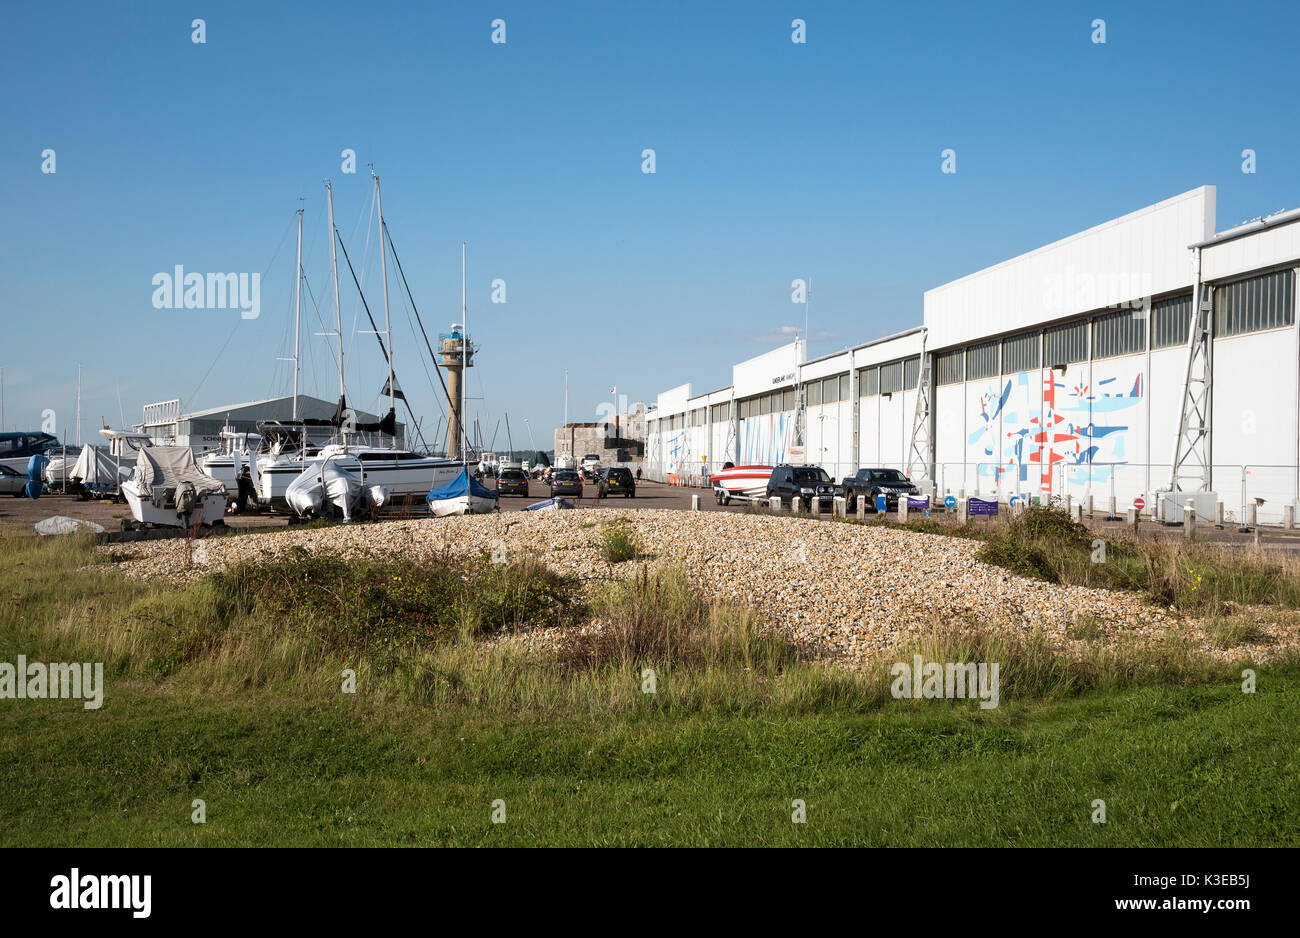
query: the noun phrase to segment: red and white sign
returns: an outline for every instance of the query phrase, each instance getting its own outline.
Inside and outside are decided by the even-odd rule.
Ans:
[[[1144,509],[1146,504],[1143,498],[1139,496],[1140,497],[1135,498],[1133,502],[1134,508],[1140,511]]]

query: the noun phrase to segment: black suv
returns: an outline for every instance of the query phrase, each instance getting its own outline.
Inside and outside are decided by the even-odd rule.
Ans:
[[[632,472],[624,467],[611,467],[603,470],[600,475],[600,483],[606,496],[621,494],[625,497],[635,497],[636,485]]]
[[[888,510],[896,509],[899,496],[919,495],[920,491],[902,471],[896,469],[884,468],[862,468],[853,476],[847,477],[842,481],[847,497],[848,512],[852,513],[856,511],[856,501],[859,496],[865,498],[870,509],[875,510],[877,495],[885,495]]]
[[[497,478],[496,489],[499,495],[521,495],[528,498],[529,492],[528,476],[519,468],[501,469]]]
[[[835,483],[820,466],[797,466],[782,464],[775,467],[768,482],[766,494],[769,499],[774,495],[780,497],[782,507],[791,506],[795,498],[800,498],[806,511],[810,510],[813,498],[817,499],[823,512],[829,513],[833,508],[834,498],[844,494],[843,487]]]

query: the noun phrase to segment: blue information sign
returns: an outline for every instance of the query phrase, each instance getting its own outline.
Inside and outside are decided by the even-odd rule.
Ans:
[[[950,509],[956,508],[957,500],[952,494],[945,496],[944,502],[945,508]]]
[[[985,500],[972,497],[968,499],[968,513],[971,515],[997,515],[999,504],[996,500]]]

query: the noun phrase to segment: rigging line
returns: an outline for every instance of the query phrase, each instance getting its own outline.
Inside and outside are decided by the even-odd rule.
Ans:
[[[408,323],[409,328],[413,339],[417,338],[415,331],[415,324],[412,318],[410,308],[403,297],[402,304]],[[417,354],[417,358],[422,366],[431,389],[433,388],[433,379],[428,370],[428,366],[423,356]],[[435,399],[444,420],[446,416],[445,410],[442,406],[440,397],[439,399],[435,393]]]
[[[422,334],[431,359],[434,364],[444,393],[447,397],[449,408],[456,409],[455,405],[452,401],[437,358],[433,351],[419,314],[394,245],[386,221],[383,233],[387,235],[388,245],[394,258],[401,279]],[[465,437],[467,448],[469,442],[466,429],[462,420],[459,427],[461,436]]]
[[[316,313],[317,320],[321,327],[322,333],[329,334],[329,331],[325,325],[320,313],[318,304],[310,287],[308,280],[304,273],[304,283],[307,287],[312,302],[313,308]],[[332,360],[331,365],[337,365],[337,359],[333,354],[333,349],[331,344],[327,342],[327,346]],[[314,358],[313,356],[313,375],[314,373]]]
[[[349,270],[357,287],[362,305],[364,308],[384,357],[385,363],[391,365],[387,349],[363,294],[356,274],[345,247],[339,235],[339,243],[342,248]],[[424,441],[409,402],[403,393],[402,399],[422,444],[426,445]]]
[[[191,393],[189,397],[183,400],[193,401],[229,345],[240,325],[243,318],[235,321],[230,333],[198,384]],[[275,262],[289,232],[294,226],[296,219],[292,219],[287,226],[266,268],[260,276],[265,277]]]
[[[348,353],[353,365],[357,380],[360,381],[360,367],[355,357],[355,344],[359,315],[359,311],[354,304],[354,316],[351,333],[349,339]],[[369,211],[370,217],[367,223],[366,239],[363,246],[362,265],[362,274],[367,270],[368,256],[368,249],[375,210],[375,197],[372,186],[372,197]],[[355,241],[362,219],[366,213],[364,206],[359,213],[351,238]],[[362,288],[358,284],[359,294]]]

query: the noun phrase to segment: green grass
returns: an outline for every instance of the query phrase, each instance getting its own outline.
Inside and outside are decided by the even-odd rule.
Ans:
[[[601,531],[600,554],[611,565],[633,560],[638,556],[639,550],[628,519],[621,519],[603,525]]]
[[[87,539],[0,540],[0,660],[105,661],[104,707],[90,712],[75,701],[0,700],[0,843],[11,845],[607,845],[1135,845],[1300,844],[1300,775],[1293,728],[1300,722],[1300,666],[1293,657],[1258,666],[1258,693],[1241,693],[1241,668],[1206,660],[1179,634],[1062,657],[1038,635],[996,636],[974,623],[949,624],[917,637],[914,650],[929,659],[1002,661],[1001,707],[983,712],[970,702],[894,700],[885,669],[854,676],[802,660],[746,609],[704,604],[679,571],[645,568],[578,601],[568,586],[528,562],[493,565],[479,558],[420,567],[380,555],[348,565],[328,556],[293,556],[280,563],[241,568],[182,587],[125,581],[95,562]],[[576,621],[590,613],[610,625],[605,639],[583,639],[577,629],[554,660],[482,642],[519,621]],[[1110,822],[1091,824],[1092,800],[1105,799]],[[343,668],[356,670],[357,693],[340,693]],[[207,802],[207,824],[189,820],[195,798]],[[795,798],[807,804],[807,824],[790,823]],[[505,801],[507,823],[491,824],[492,801]],[[655,671],[656,693],[644,693],[645,669]]]
[[[106,707],[91,717],[68,704],[0,704],[1,838],[9,845],[658,845],[1133,846],[1296,845],[1300,766],[1291,731],[1300,719],[1300,674],[1267,674],[1253,697],[1232,686],[1192,689],[1148,688],[1114,691],[1045,704],[1010,703],[986,714],[944,706],[900,704],[875,714],[721,718],[701,713],[679,717],[650,712],[609,720],[446,719],[419,709],[370,708],[340,695],[327,700],[190,698],[111,687]],[[1092,801],[1106,800],[1108,824],[1090,823]],[[207,824],[191,823],[191,802],[206,801]],[[791,823],[792,800],[807,804],[807,824]],[[505,800],[506,824],[491,824],[492,801]]]
[[[1262,556],[1239,547],[1204,542],[1186,543],[1181,538],[1142,539],[1102,534],[1071,520],[1063,509],[1033,505],[1017,516],[1003,515],[995,522],[958,524],[917,517],[902,523],[887,521],[847,521],[981,541],[978,558],[1021,575],[1051,582],[1138,592],[1154,603],[1194,615],[1222,616],[1226,605],[1270,605],[1300,610],[1300,563],[1291,558]]]

